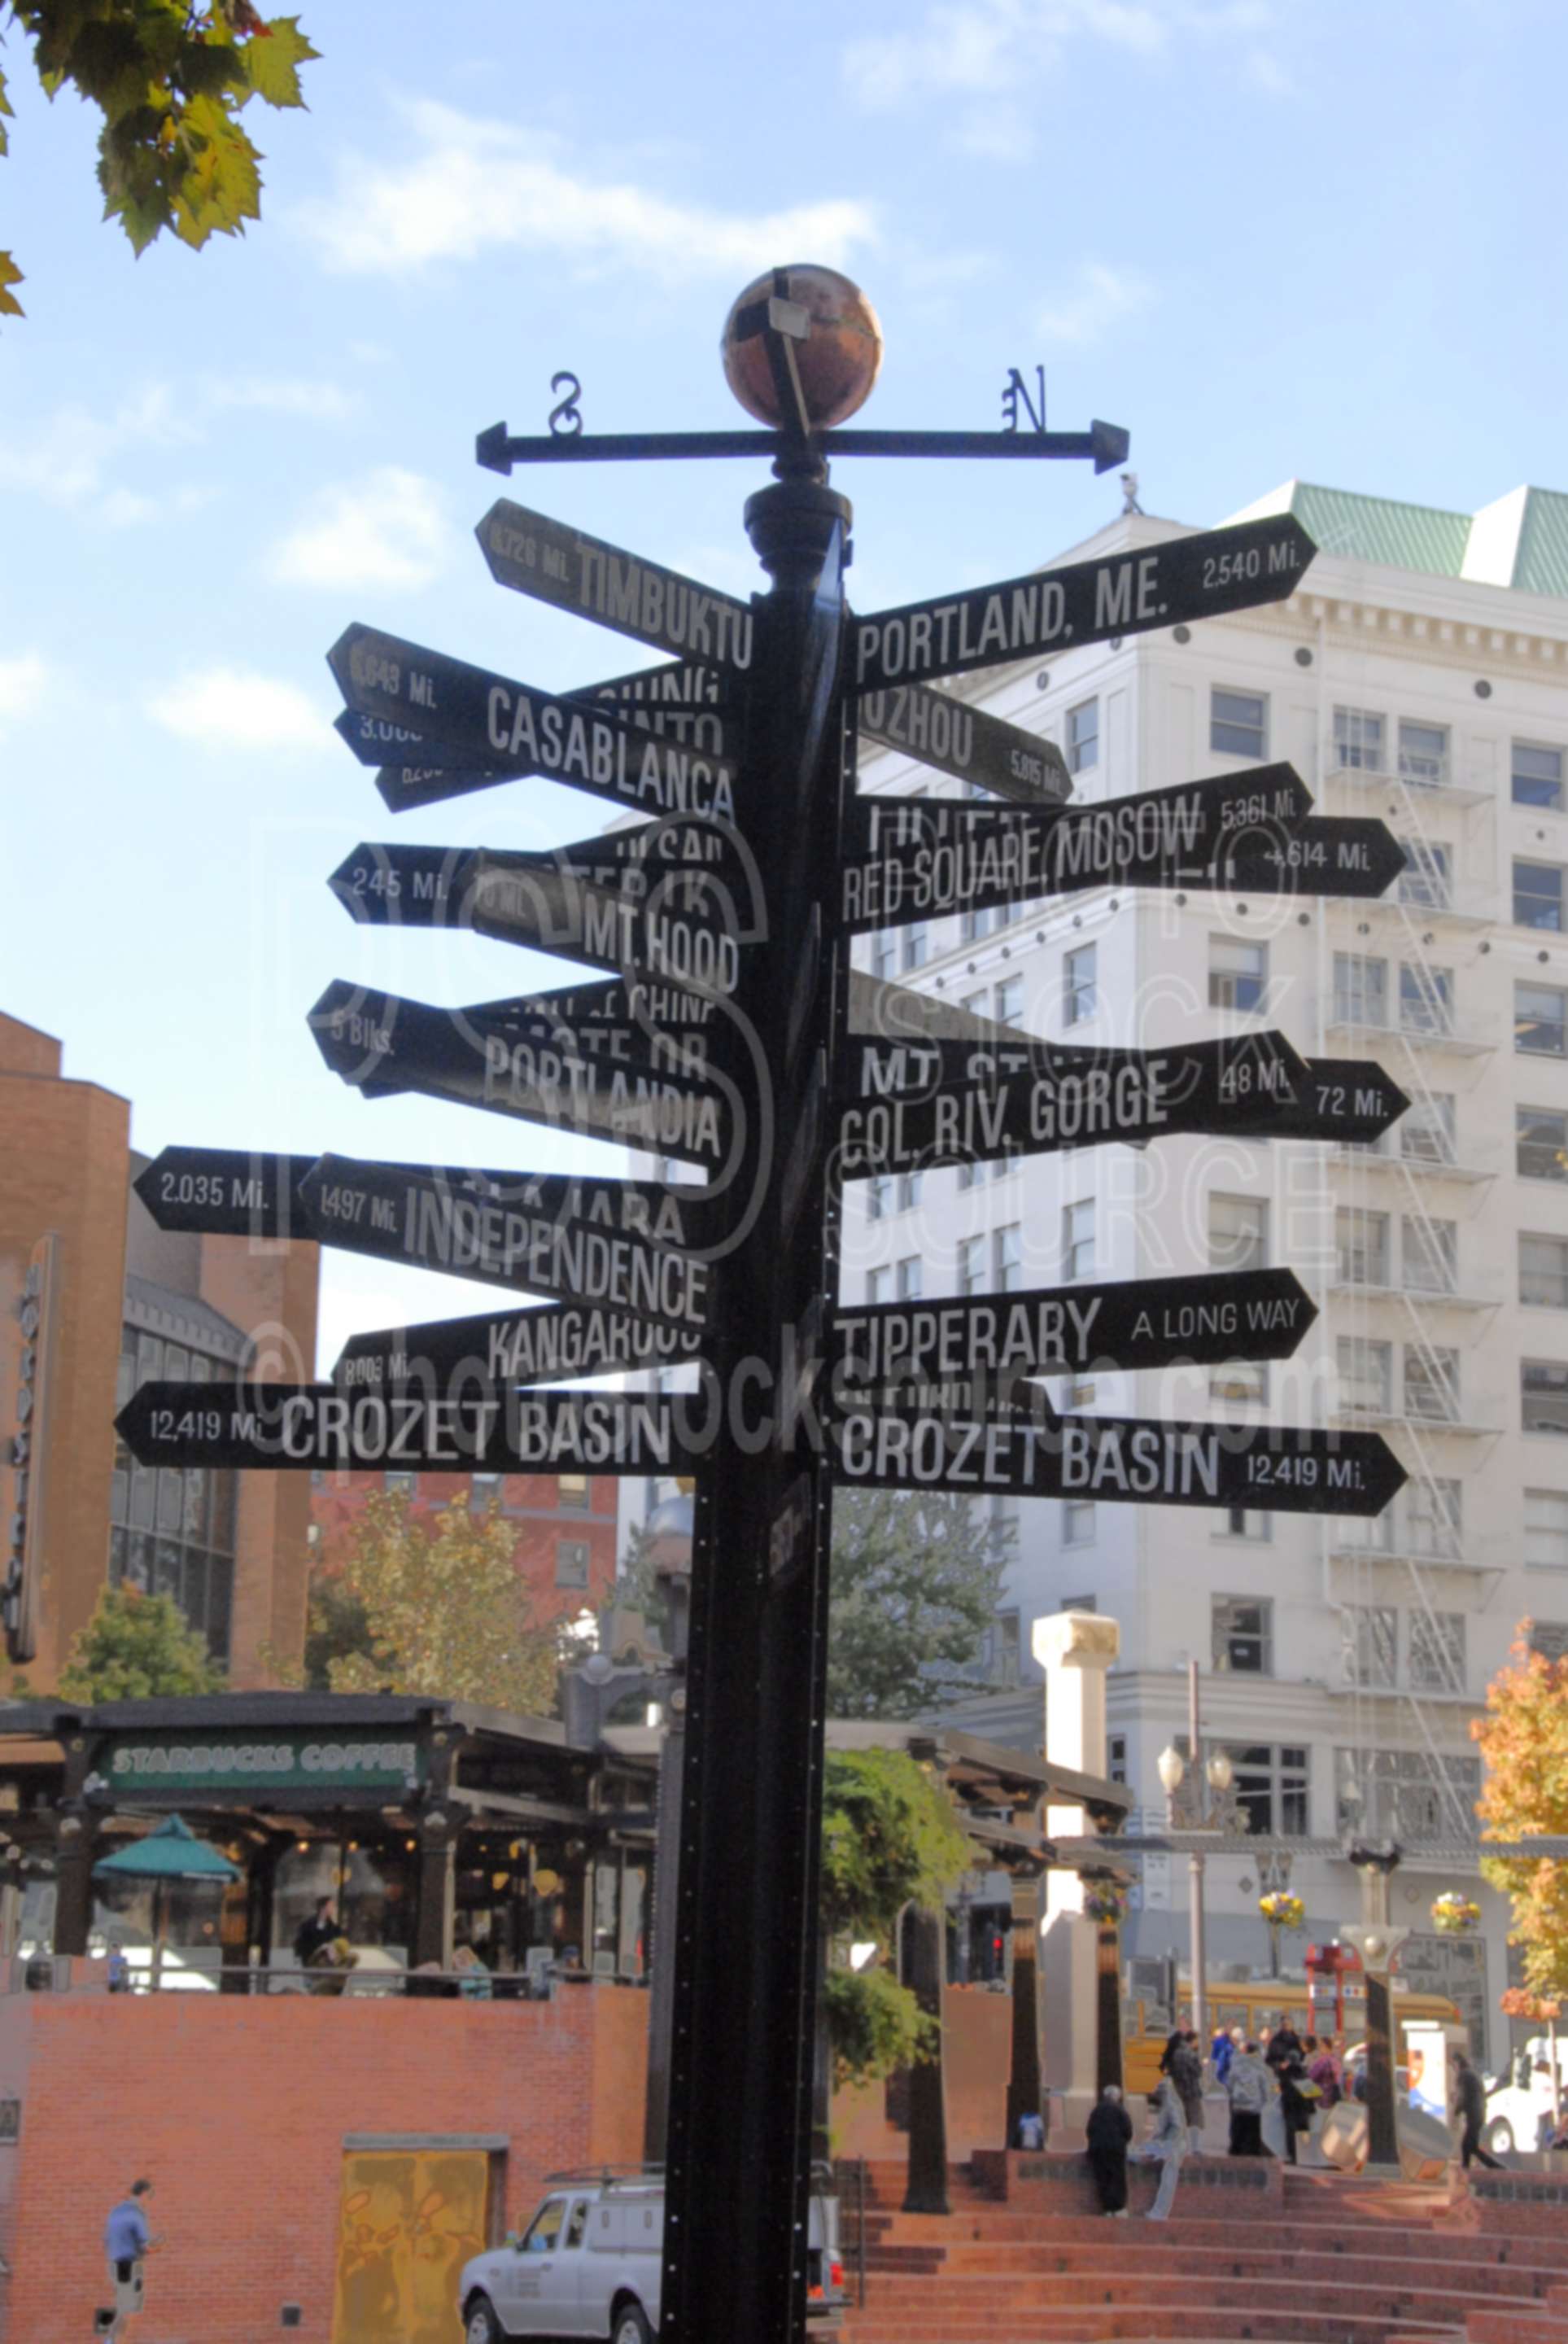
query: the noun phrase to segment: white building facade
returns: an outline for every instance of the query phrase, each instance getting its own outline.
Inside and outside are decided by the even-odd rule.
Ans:
[[[1349,1829],[1454,1851],[1409,1857],[1392,1883],[1392,1918],[1412,1927],[1406,1977],[1456,1995],[1502,2056],[1505,1907],[1488,1892],[1478,1939],[1439,1938],[1427,1915],[1439,1889],[1479,1886],[1473,1853],[1479,1765],[1469,1726],[1524,1618],[1544,1650],[1568,1647],[1568,498],[1523,490],[1471,517],[1292,484],[1248,511],[1295,510],[1322,551],[1288,603],[968,677],[950,688],[1061,746],[1081,803],[1288,759],[1324,813],[1381,817],[1411,859],[1382,902],[1168,894],[1117,887],[877,935],[859,955],[876,973],[1053,1040],[1121,1046],[1276,1027],[1312,1059],[1377,1059],[1412,1097],[1412,1110],[1374,1149],[1219,1137],[1119,1146],[850,1187],[844,1237],[846,1302],[1282,1265],[1296,1270],[1321,1312],[1294,1359],[1272,1366],[1090,1376],[1054,1389],[1060,1406],[1096,1412],[1377,1427],[1412,1478],[1381,1521],[1024,1501],[986,1671],[1001,1690],[973,1712],[977,1730],[1039,1741],[1029,1623],[1041,1613],[1091,1604],[1121,1622],[1121,1660],[1110,1683],[1111,1759],[1151,1830],[1166,1820],[1155,1761],[1187,1728],[1187,1662],[1201,1664],[1205,1743],[1228,1749],[1241,1807],[1306,1903],[1305,1935],[1284,1941],[1287,1967],[1359,1912],[1357,1878],[1337,1850]],[[1231,1839],[1207,1866],[1211,1967],[1266,1970],[1258,1854]],[[1133,1955],[1187,1953],[1186,1864],[1149,1859],[1125,1938]],[[958,795],[962,785],[863,746],[863,789]],[[1062,560],[1147,545],[1185,532],[1133,512]]]

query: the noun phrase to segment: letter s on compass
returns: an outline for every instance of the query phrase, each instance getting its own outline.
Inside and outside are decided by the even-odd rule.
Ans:
[[[548,414],[549,431],[556,436],[576,436],[582,431],[582,418],[578,403],[581,395],[581,386],[578,378],[568,369],[552,376],[550,386],[552,393],[558,393],[567,386],[567,394]]]

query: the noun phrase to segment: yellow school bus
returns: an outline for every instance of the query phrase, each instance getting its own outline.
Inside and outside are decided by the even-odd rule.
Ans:
[[[1287,2022],[1303,2040],[1309,2033],[1322,2034],[1332,2025],[1332,2005],[1318,2004],[1315,2016],[1303,1981],[1263,1980],[1243,1984],[1218,1983],[1210,1987],[1205,2016],[1209,2040],[1218,2027],[1242,2027],[1246,2040],[1257,2040],[1264,2027],[1275,2032]],[[1152,2092],[1159,2080],[1159,2063],[1172,2025],[1192,2025],[1190,1991],[1181,1988],[1174,2022],[1167,2010],[1140,1996],[1127,1996],[1122,2005],[1123,2087],[1131,2094]],[[1402,1991],[1395,1982],[1393,2003],[1397,2065],[1406,2065],[1405,2025],[1412,2020],[1441,2020],[1453,2025],[1461,2022],[1456,2005],[1443,1996]],[[1363,1980],[1356,1975],[1344,1979],[1342,2035],[1348,2046],[1364,2038],[1365,2006]]]

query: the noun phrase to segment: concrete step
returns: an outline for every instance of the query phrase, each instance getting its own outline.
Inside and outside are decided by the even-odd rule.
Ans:
[[[960,2319],[940,2324],[917,2334],[905,2325],[876,2325],[865,2315],[855,2315],[843,2328],[841,2344],[1238,2344],[1238,2339],[1251,2339],[1251,2344],[1465,2344],[1465,2329],[1459,2326],[1342,2311],[1326,2314],[1283,2309],[1226,2313],[1194,2306],[1192,2328],[1173,2339],[1170,2301],[1152,2301],[1099,2308],[1077,2307],[1056,2312],[1030,2314],[1026,2321],[991,2325]],[[1528,2339],[1525,2344],[1543,2344],[1543,2339]]]

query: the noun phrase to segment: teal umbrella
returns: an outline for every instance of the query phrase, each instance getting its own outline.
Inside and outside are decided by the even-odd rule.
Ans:
[[[153,1937],[151,1986],[156,1991],[160,1981],[166,1923],[165,1894],[169,1882],[232,1882],[240,1876],[238,1868],[220,1851],[196,1836],[176,1813],[142,1838],[126,1844],[94,1864],[94,1877],[116,1880],[145,1880],[153,1883]]]

